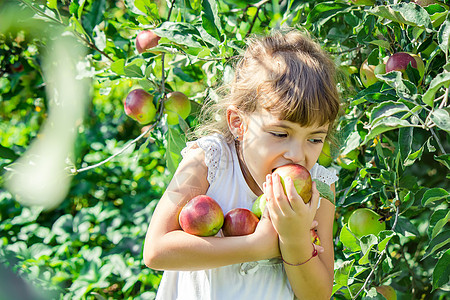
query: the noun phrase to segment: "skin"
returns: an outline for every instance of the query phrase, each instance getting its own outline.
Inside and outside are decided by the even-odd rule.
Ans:
[[[334,207],[329,201],[323,200],[318,210],[319,194],[313,183],[313,195],[310,203],[305,204],[296,192],[292,181],[287,181],[285,194],[278,175],[271,175],[273,168],[290,163],[297,163],[311,169],[320,154],[329,126],[320,126],[302,127],[296,123],[280,120],[264,110],[247,115],[242,114],[232,105],[226,112],[230,131],[239,139],[237,150],[242,172],[250,188],[258,195],[266,193],[268,201],[262,218],[253,234],[234,237],[199,237],[185,233],[180,229],[177,219],[178,213],[187,201],[197,195],[206,193],[208,188],[207,175],[207,168],[204,163],[204,151],[198,148],[193,148],[180,164],[170,184],[158,204],[150,224],[144,244],[144,262],[150,268],[160,270],[198,270],[283,256],[284,260],[294,264],[305,261],[310,258],[314,247],[318,248],[319,254],[303,265],[294,267],[285,264],[285,269],[295,295],[302,299],[330,299],[333,282],[333,266],[334,258],[332,238]],[[323,245],[315,246],[311,243],[310,228],[315,228]]]

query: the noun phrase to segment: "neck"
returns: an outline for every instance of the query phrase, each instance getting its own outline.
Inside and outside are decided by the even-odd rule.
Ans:
[[[247,184],[255,195],[260,195],[264,192],[262,190],[254,179],[247,167],[242,153],[242,149],[239,141],[235,141],[235,146],[238,159],[241,171]]]

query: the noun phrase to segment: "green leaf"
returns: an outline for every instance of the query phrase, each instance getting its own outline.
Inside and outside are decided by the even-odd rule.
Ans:
[[[420,234],[416,227],[412,224],[410,220],[405,217],[401,216],[399,216],[397,224],[397,227],[395,228],[395,232],[401,233],[404,237],[406,235],[406,231],[407,232],[411,233],[417,236],[420,236]]]
[[[345,261],[339,268],[335,270],[334,278],[337,284],[341,285],[342,286],[348,286],[348,281],[349,277],[353,264],[355,261],[354,259],[350,261]]]
[[[435,156],[434,155],[434,159],[437,161],[441,163],[449,169],[450,169],[450,154],[445,154],[447,155]]]
[[[368,11],[368,13],[387,19],[388,19],[401,24],[405,24],[415,26],[422,28],[431,30],[433,28],[431,20],[429,15],[427,11],[423,8],[413,3],[401,3],[397,5],[385,6],[376,6]]]
[[[347,12],[352,7],[347,4],[333,1],[329,1],[331,2],[326,2],[320,3],[314,6],[310,13],[308,14],[307,21],[308,24],[316,24],[320,26],[324,24],[329,20],[339,14]]]
[[[371,113],[370,114],[369,123],[372,124],[379,121],[383,118],[388,117],[386,116],[391,116],[400,112],[405,112],[409,111],[409,108],[404,104],[400,102],[388,101],[381,103],[372,109]]]
[[[164,37],[168,39],[173,42],[190,47],[199,47],[203,46],[198,42],[202,40],[199,31],[195,27],[188,23],[178,22],[165,22],[158,28],[153,29],[153,32],[159,36]]]
[[[446,72],[444,73],[438,74],[430,83],[428,90],[424,94],[422,99],[424,103],[432,107],[434,106],[434,98],[436,93],[442,86],[447,87],[450,85],[450,73]]]
[[[426,206],[432,202],[444,200],[449,198],[450,196],[449,192],[442,188],[431,188],[426,191],[423,196],[421,201],[422,205],[422,206]]]
[[[167,141],[166,162],[167,166],[172,175],[174,174],[178,165],[181,160],[181,151],[185,146],[186,143],[184,138],[177,129],[169,128],[167,134]]]
[[[399,134],[398,141],[400,156],[401,160],[404,161],[408,157],[411,152],[411,149],[413,137],[413,127],[405,127],[399,129]]]
[[[430,118],[438,127],[450,133],[450,115],[447,110],[443,109],[438,109],[431,112]]]
[[[401,72],[397,71],[392,71],[385,74],[375,76],[381,80],[387,83],[387,84],[395,89],[397,95],[403,99],[410,101],[416,97],[417,92],[417,88],[412,83],[407,80],[403,80]]]
[[[444,285],[449,283],[450,277],[450,249],[447,249],[447,250],[438,261],[435,266],[433,270],[433,290],[437,289],[443,286]]]
[[[366,236],[364,236],[360,239],[361,253],[362,251],[363,255],[358,262],[361,265],[370,263],[369,262],[369,255],[372,248],[376,245],[378,241],[376,236],[372,234]]]
[[[423,153],[426,143],[424,143],[421,148],[413,153],[409,154],[407,158],[404,161],[404,166],[408,166],[412,165],[417,159],[421,160],[420,159]]]
[[[202,0],[202,11],[201,15],[202,21],[202,26],[206,31],[209,34],[218,40],[220,40],[220,35],[221,27],[220,20],[218,14],[217,4],[215,0]]]
[[[343,245],[347,248],[354,252],[357,251],[361,250],[361,248],[357,238],[354,235],[348,228],[347,224],[342,227],[339,238]]]
[[[384,230],[379,233],[380,241],[378,245],[378,251],[382,252],[385,248],[386,249],[388,243],[393,236],[394,238],[395,233],[393,231],[389,230]]]
[[[430,222],[428,232],[431,239],[435,238],[436,236],[441,230],[450,220],[450,210],[442,209],[440,209],[435,211],[432,215],[430,219]]]
[[[0,157],[3,158],[7,159],[14,160],[18,158],[19,158],[19,154],[18,156],[12,149],[5,147],[1,145],[0,146]]]
[[[332,203],[334,204],[334,198],[335,198],[334,194],[330,188],[331,187],[327,184],[317,179],[312,180],[316,183],[317,190],[319,191],[320,197],[324,198],[328,200]]]
[[[408,127],[412,125],[408,121],[397,118],[391,116],[382,119],[378,122],[369,127],[369,132],[366,136],[363,142],[363,144],[365,144],[380,134],[385,132],[388,131],[404,127]]]
[[[47,6],[52,9],[57,9],[57,0],[47,0]]]
[[[111,63],[111,70],[115,73],[119,75],[125,75],[125,59],[119,59]]]
[[[347,206],[356,203],[363,203],[369,200],[373,195],[377,193],[378,192],[372,189],[361,189],[363,190],[359,190],[355,193],[350,196],[346,197],[344,201],[340,206],[346,207]]]
[[[434,238],[429,243],[424,255],[421,260],[422,261],[428,257],[429,256],[433,254],[441,248],[450,243],[450,229],[449,229],[440,233]]]
[[[438,34],[438,43],[441,50],[445,53],[447,53],[449,49],[450,45],[450,20],[447,16],[447,18],[440,27]]]

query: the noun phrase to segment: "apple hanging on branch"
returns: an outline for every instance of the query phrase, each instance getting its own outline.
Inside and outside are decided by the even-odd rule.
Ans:
[[[408,53],[404,52],[398,52],[390,56],[386,63],[386,73],[393,71],[400,71],[404,78],[408,79],[407,69],[409,65],[418,71],[420,79],[416,81],[420,82],[423,77],[424,73],[424,64],[421,58],[417,55],[412,55]]]
[[[386,229],[386,225],[385,222],[379,221],[382,217],[374,211],[368,208],[361,208],[354,211],[350,216],[348,220],[348,226],[350,230],[356,237],[360,238],[363,236],[371,234],[378,235],[381,231]]]
[[[164,103],[164,111],[167,115],[167,123],[170,125],[175,125],[179,124],[179,118],[186,119],[189,115],[191,111],[191,105],[190,101],[187,96],[183,93],[178,91],[174,91],[167,95],[167,99]]]
[[[213,236],[217,234],[222,227],[224,220],[223,212],[219,204],[212,198],[206,195],[198,195],[189,201],[182,209],[179,215],[179,223],[181,228],[186,232],[193,235],[202,236]]]
[[[156,108],[153,102],[153,95],[142,89],[135,89],[130,92],[127,96],[124,104],[124,108],[125,112],[128,116],[142,124],[147,124],[151,122],[154,118],[156,114]]]
[[[139,53],[142,53],[149,49],[153,48],[157,46],[160,39],[160,37],[156,35],[153,31],[149,30],[145,30],[140,32],[139,32],[137,36],[136,37],[136,48]]]

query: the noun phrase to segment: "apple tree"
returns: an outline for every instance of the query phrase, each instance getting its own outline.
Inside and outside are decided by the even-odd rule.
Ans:
[[[0,196],[0,262],[9,268],[0,273],[18,275],[19,284],[37,286],[56,298],[79,299],[153,299],[162,274],[144,267],[142,261],[142,244],[151,214],[181,158],[180,153],[195,126],[201,109],[218,98],[217,87],[232,79],[234,64],[244,50],[246,37],[289,27],[307,31],[328,51],[338,67],[338,88],[341,93],[342,109],[333,143],[326,144],[326,158],[319,161],[340,174],[336,188],[335,249],[335,279],[333,294],[334,299],[393,299],[392,293],[400,299],[444,299],[449,289],[449,253],[450,146],[448,142],[450,127],[449,93],[450,89],[450,24],[449,1],[385,1],[365,0],[313,1],[157,0],[124,0],[40,1],[19,0],[0,3],[0,164],[2,173]]]

